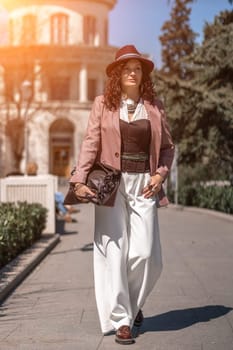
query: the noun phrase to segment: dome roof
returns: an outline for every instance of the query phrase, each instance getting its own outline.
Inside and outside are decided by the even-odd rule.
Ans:
[[[73,5],[78,5],[78,3],[83,3],[84,1],[85,0],[71,0],[67,1],[61,0],[2,0],[1,2],[4,7],[9,11],[10,11],[27,6],[38,5],[62,5],[65,7],[67,6],[68,8]],[[110,10],[114,7],[117,1],[118,0],[89,0],[89,4],[93,3],[102,4],[106,5],[109,9]]]

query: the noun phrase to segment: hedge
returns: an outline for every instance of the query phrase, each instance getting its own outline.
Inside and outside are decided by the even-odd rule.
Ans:
[[[10,261],[25,249],[32,245],[34,242],[40,238],[43,230],[45,228],[47,215],[47,209],[38,203],[34,203],[30,204],[26,202],[19,202],[17,203],[0,203],[0,268],[2,267]]]
[[[233,186],[209,186],[197,185],[189,184],[191,185],[186,185],[179,189],[178,203],[187,206],[194,206],[198,207],[211,209],[229,214],[233,214]]]

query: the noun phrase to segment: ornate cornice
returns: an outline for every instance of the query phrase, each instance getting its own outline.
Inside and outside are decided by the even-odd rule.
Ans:
[[[63,3],[64,5],[64,0],[2,0],[1,3],[8,11],[12,11],[16,9],[26,7],[24,6],[39,5],[58,5]],[[94,3],[105,4],[109,9],[110,10],[114,7],[117,1],[118,0],[89,0],[89,4]],[[69,3],[78,3],[76,4],[83,2],[83,0],[70,0],[66,2]]]

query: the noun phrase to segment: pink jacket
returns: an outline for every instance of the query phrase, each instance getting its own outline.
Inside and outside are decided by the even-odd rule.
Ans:
[[[120,170],[121,164],[121,139],[119,123],[120,115],[120,111],[110,111],[105,108],[103,102],[103,96],[97,96],[94,102],[91,113],[89,118],[87,130],[82,144],[75,174],[71,177],[70,182],[80,182],[85,183],[89,171],[96,159],[103,163],[111,166],[116,169]],[[151,135],[150,158],[150,172],[152,176],[156,173],[160,173],[165,180],[171,167],[174,155],[174,147],[162,103],[158,99],[153,106],[145,99],[144,104],[147,111],[149,119],[151,123]],[[160,206],[168,205],[168,202],[162,189],[159,194]]]

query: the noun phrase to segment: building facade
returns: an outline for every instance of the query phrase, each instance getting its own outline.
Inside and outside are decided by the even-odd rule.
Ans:
[[[106,78],[105,71],[106,65],[113,59],[116,48],[109,46],[108,41],[108,20],[109,12],[114,6],[117,0],[17,0],[6,0],[4,5],[8,13],[8,23],[6,41],[0,45],[0,116],[0,142],[1,154],[0,177],[20,170],[23,174],[28,162],[37,162],[39,174],[49,173],[60,176],[67,176],[77,159],[94,96],[102,94]]]

